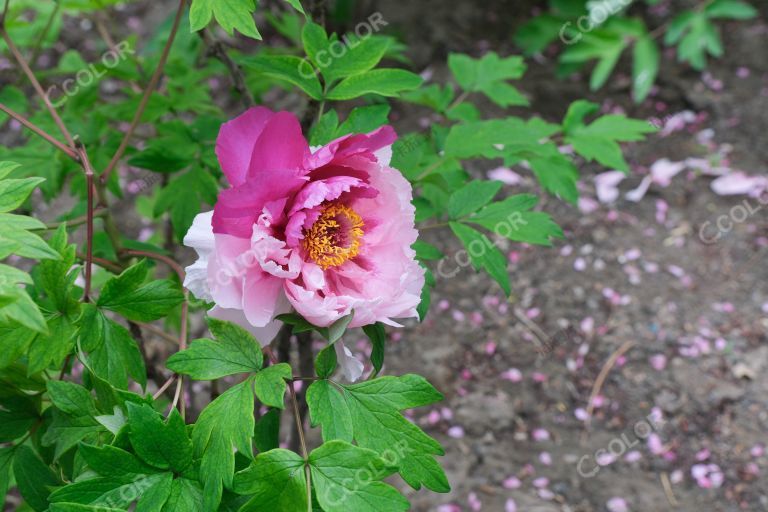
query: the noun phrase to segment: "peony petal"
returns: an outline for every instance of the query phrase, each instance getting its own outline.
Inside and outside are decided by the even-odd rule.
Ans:
[[[246,276],[244,284],[242,305],[246,318],[251,325],[258,327],[262,327],[268,324],[275,316],[281,294],[283,297],[284,294],[282,286],[283,280],[258,270],[253,270]]]
[[[275,114],[270,110],[264,107],[253,107],[241,115],[222,125],[216,143],[216,154],[223,171],[231,186],[238,186],[244,183],[248,170],[255,143],[263,131],[268,122]]]
[[[302,133],[302,129],[296,116],[288,112],[277,112],[267,123],[261,135],[254,144],[247,176],[247,180],[258,180],[279,179],[288,171],[302,170],[304,162],[310,155],[309,147]],[[266,187],[261,180],[261,186],[267,188],[277,184],[270,182]]]
[[[186,268],[186,274],[184,282],[184,286],[198,298],[208,301],[212,300],[208,282],[208,274],[207,270],[210,256],[215,247],[215,240],[211,223],[213,212],[206,212],[197,215],[193,221],[192,225],[184,238],[183,243],[187,246],[195,249],[198,255],[198,260],[193,264]]]
[[[337,355],[337,359],[344,375],[345,379],[351,382],[357,381],[362,375],[364,368],[363,362],[362,364],[343,343],[340,339],[335,344],[335,350]]]
[[[262,347],[269,345],[277,335],[283,324],[279,320],[274,320],[262,327],[257,327],[250,324],[247,320],[243,311],[238,309],[229,309],[216,306],[208,312],[209,316],[222,320],[229,321],[241,326],[251,333],[255,337]],[[290,311],[290,307],[286,307],[281,304],[284,308],[278,310],[280,314],[286,313]]]

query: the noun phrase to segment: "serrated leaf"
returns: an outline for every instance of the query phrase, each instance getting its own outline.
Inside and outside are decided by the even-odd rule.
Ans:
[[[261,36],[256,27],[253,15],[255,8],[255,0],[193,0],[190,10],[190,30],[195,32],[205,28],[210,22],[212,17],[216,19],[219,25],[231,36],[235,30],[248,37],[261,40]]]
[[[52,488],[62,484],[56,475],[37,455],[30,447],[23,445],[16,448],[13,464],[13,470],[18,490],[28,505],[37,512],[44,512],[48,507],[48,499]]]
[[[328,380],[319,380],[312,383],[307,389],[306,396],[312,426],[321,426],[323,440],[327,442],[336,439],[351,442],[353,438],[353,429],[351,413],[345,395]]]
[[[167,315],[169,311],[184,300],[184,296],[178,285],[168,280],[157,280],[142,284],[148,272],[147,261],[143,260],[125,271],[117,277],[110,279],[104,286],[97,302],[97,306],[117,312],[130,320],[145,322],[152,321]]]
[[[309,457],[309,462],[313,487],[318,501],[325,512],[341,512],[369,510],[404,511],[410,508],[409,502],[393,487],[380,481],[395,472],[393,468],[374,451],[337,440],[328,442],[313,450]],[[365,478],[361,478],[361,471],[366,471]]]
[[[322,99],[322,87],[313,67],[298,56],[287,55],[259,55],[244,60],[243,64],[260,74],[283,81],[300,88],[313,99],[318,100]]]
[[[234,480],[234,490],[239,494],[247,495],[252,498],[239,510],[243,512],[267,510],[282,511],[307,511],[307,484],[304,466],[305,460],[296,453],[283,449],[275,449],[265,453],[259,454],[248,468],[237,473]]]
[[[173,409],[167,421],[163,421],[161,415],[151,407],[145,404],[127,403],[128,413],[129,436],[133,447],[139,457],[148,464],[156,468],[172,470],[180,474],[192,463],[192,443],[187,434],[184,422],[177,410]]]
[[[552,246],[551,238],[564,238],[562,230],[552,219],[550,215],[542,212],[534,212],[528,211],[536,204],[537,198],[532,195],[518,195],[509,197],[502,201],[488,205],[475,215],[469,218],[468,222],[475,223],[499,235],[514,241],[540,245]]]
[[[194,427],[192,434],[195,458],[202,458],[200,469],[204,486],[205,510],[216,509],[221,498],[223,486],[231,487],[233,475],[235,471],[234,447],[243,455],[252,459],[252,441],[255,425],[253,413],[254,405],[254,394],[252,390],[252,378],[251,378],[231,388],[218,397],[203,410]]]
[[[476,211],[491,201],[501,188],[502,183],[498,181],[484,181],[474,180],[452,193],[449,199],[448,206],[448,213],[451,219],[459,219]]]
[[[431,404],[443,398],[424,378],[414,375],[406,375],[399,377],[383,377],[344,387],[348,404],[351,411],[355,441],[362,447],[372,449],[390,464],[397,466],[400,474],[407,483],[415,489],[419,489],[423,485],[436,492],[447,492],[450,488],[443,471],[434,459],[434,455],[442,455],[443,451],[438,443],[401,415],[399,411]]]
[[[256,395],[263,404],[280,409],[284,408],[284,396],[287,388],[286,381],[292,379],[292,370],[290,365],[286,363],[280,363],[268,367],[258,372],[254,377],[254,388]]]
[[[0,213],[9,212],[21,206],[34,189],[46,179],[43,178],[25,178],[21,179],[0,179]]]
[[[528,101],[519,91],[507,82],[521,78],[525,72],[526,66],[522,57],[516,56],[501,58],[494,52],[489,52],[480,59],[475,59],[463,54],[449,54],[448,64],[456,80],[465,91],[474,92],[482,92],[495,103],[502,107],[517,105],[527,105]]]
[[[344,79],[329,92],[326,98],[330,100],[348,100],[368,94],[377,94],[382,96],[391,97],[397,96],[401,92],[418,88],[424,80],[417,75],[408,71],[400,69],[375,69],[359,74],[350,76]]]
[[[511,291],[511,286],[507,269],[507,262],[506,258],[496,246],[482,233],[464,224],[457,222],[450,222],[450,228],[463,244],[466,250],[473,267],[477,270],[483,269],[499,284],[508,296]]]
[[[636,40],[633,52],[633,97],[636,103],[640,103],[646,99],[655,81],[659,70],[660,52],[654,40],[650,37],[644,37]]]
[[[208,317],[208,324],[217,341],[206,339],[201,339],[193,341],[189,349],[178,352],[170,357],[167,362],[167,367],[177,373],[188,375],[197,380],[211,380],[238,373],[250,373],[259,371],[263,363],[263,357],[260,346],[250,333],[235,324]]]
[[[132,377],[142,388],[146,386],[146,370],[143,357],[136,341],[128,330],[121,325],[108,318],[97,308],[90,304],[86,304],[80,322],[80,342],[83,349],[87,352],[89,357],[88,361],[91,368],[96,374],[117,388],[124,389],[128,388],[128,376]]]

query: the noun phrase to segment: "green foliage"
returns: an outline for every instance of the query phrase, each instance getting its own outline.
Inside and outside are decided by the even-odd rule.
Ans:
[[[559,123],[518,108],[509,116],[508,108],[529,106],[523,89],[526,60],[519,55],[449,55],[447,82],[428,81],[410,69],[404,45],[375,26],[368,36],[331,33],[308,18],[299,0],[287,0],[264,10],[253,0],[194,0],[169,52],[159,85],[144,101],[144,91],[171,36],[172,13],[147,40],[125,39],[112,61],[94,56],[92,49],[50,51],[58,40],[64,17],[93,16],[118,0],[65,0],[47,3],[12,0],[5,25],[24,55],[58,55],[42,75],[64,124],[87,152],[96,174],[91,195],[81,164],[29,131],[18,133],[19,145],[0,150],[0,304],[0,497],[15,486],[27,509],[55,512],[107,511],[170,512],[277,510],[335,512],[409,509],[408,501],[384,481],[396,472],[412,487],[447,493],[451,487],[438,462],[442,447],[401,413],[435,403],[443,396],[419,375],[383,376],[387,334],[383,323],[362,326],[371,343],[369,379],[351,385],[334,380],[340,365],[336,347],[352,324],[354,312],[322,328],[291,312],[278,318],[296,334],[324,338],[309,375],[301,375],[241,326],[208,317],[209,334],[185,344],[198,323],[189,319],[211,305],[188,299],[177,277],[163,278],[195,216],[215,203],[223,180],[214,145],[221,124],[233,114],[229,86],[244,103],[270,101],[295,107],[313,147],[347,135],[371,132],[389,123],[393,105],[402,100],[423,111],[429,127],[401,135],[393,147],[391,164],[412,184],[417,224],[453,233],[474,268],[488,273],[508,295],[513,289],[498,239],[548,246],[564,235],[553,218],[540,208],[537,194],[519,193],[482,173],[500,164],[527,173],[543,192],[575,204],[583,162],[629,170],[620,144],[639,141],[653,131],[647,123],[613,115],[599,117],[596,104],[577,100]],[[618,19],[605,23],[561,55],[564,71],[596,62],[591,81],[595,88],[607,82],[620,56],[632,51],[634,96],[639,102],[649,94],[659,69],[659,45],[640,20]],[[715,20],[748,18],[755,13],[739,0],[715,0],[702,10],[671,23],[667,36],[681,57],[695,65],[720,47]],[[322,445],[303,447],[300,454],[279,447],[284,423],[297,379],[305,380],[309,423],[320,428]],[[43,106],[22,84],[0,89],[0,100],[57,140],[65,140]],[[556,33],[564,17],[580,16],[580,0],[553,2],[554,12],[533,21],[518,37],[530,51],[542,51],[549,42],[540,30]],[[411,246],[427,277],[418,314],[423,319],[429,309],[431,289],[439,284],[431,268],[450,251],[419,239]],[[218,41],[224,33],[261,39],[255,20],[262,15],[275,28],[281,43],[242,44],[242,39]],[[47,226],[29,214],[54,202],[60,215]],[[91,80],[65,92],[62,81],[82,75],[85,68]],[[210,381],[211,402],[200,405],[199,381]],[[119,231],[127,223],[143,227],[139,241]],[[125,129],[143,107],[135,132],[123,141]],[[160,328],[169,347],[146,342]],[[125,149],[109,176],[104,176],[119,147]],[[191,388],[196,395],[187,418],[183,412]],[[172,380],[156,363],[157,356],[174,375]]]
[[[591,6],[586,0],[576,0],[569,2],[550,0],[550,11],[534,18],[523,25],[514,36],[515,41],[529,55],[542,52],[554,42],[558,43],[561,51],[559,59],[561,74],[567,75],[578,71],[591,62],[595,63],[591,73],[590,86],[595,91],[605,85],[624,53],[631,48],[633,84],[632,95],[638,104],[647,98],[659,72],[660,54],[655,38],[662,34],[665,46],[676,46],[677,60],[690,64],[695,70],[705,70],[708,55],[716,58],[722,56],[723,48],[719,30],[715,23],[720,20],[747,20],[757,16],[757,10],[743,0],[712,0],[702,2],[692,9],[681,11],[655,30],[648,30],[644,20],[638,17],[629,17],[626,11],[628,4],[614,6],[603,4]]]

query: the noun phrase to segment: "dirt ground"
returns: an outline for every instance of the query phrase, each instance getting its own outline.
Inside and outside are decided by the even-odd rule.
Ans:
[[[409,327],[388,351],[388,373],[419,372],[446,394],[445,402],[431,410],[417,411],[413,418],[446,447],[445,465],[453,486],[452,494],[413,493],[414,510],[448,512],[477,510],[543,512],[568,511],[768,511],[768,460],[762,448],[767,439],[768,289],[766,210],[757,199],[744,196],[719,197],[710,188],[711,178],[686,169],[666,187],[654,185],[640,202],[627,201],[622,195],[638,185],[652,164],[663,157],[674,161],[726,152],[724,164],[752,175],[766,175],[768,159],[768,23],[768,5],[754,1],[762,11],[760,19],[723,28],[727,57],[711,64],[706,77],[675,64],[673,55],[665,54],[657,95],[639,107],[630,103],[627,75],[615,77],[604,92],[590,94],[585,77],[556,81],[550,56],[533,63],[521,86],[533,101],[532,111],[559,120],[570,101],[583,97],[671,128],[688,109],[697,119],[683,128],[629,148],[633,174],[619,186],[621,198],[609,205],[586,200],[583,211],[550,198],[543,206],[566,229],[567,239],[551,249],[507,245],[514,295],[507,301],[492,280],[458,264],[451,258],[460,247],[447,234],[429,233],[440,245],[454,248],[444,268],[456,276],[439,278],[430,315],[423,325]],[[376,5],[410,43],[419,45],[413,60],[442,76],[446,51],[514,51],[508,39],[520,8],[478,10],[471,2],[454,2],[450,11],[437,1],[411,2],[406,10],[400,2],[381,1]],[[592,388],[612,354],[623,349],[598,391],[591,425],[586,419]],[[721,215],[737,221],[718,241],[711,243],[712,226]],[[582,168],[584,197],[595,198],[594,168]],[[510,194],[536,189],[529,180],[504,190]]]

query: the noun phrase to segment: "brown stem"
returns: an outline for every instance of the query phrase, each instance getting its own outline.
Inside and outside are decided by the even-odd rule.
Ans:
[[[46,224],[45,230],[57,230],[60,226],[65,225],[69,228],[76,227],[83,224],[86,224],[88,219],[88,215],[84,215],[76,218],[60,222],[50,223]],[[95,208],[93,214],[94,218],[101,217],[107,214],[107,210],[103,208]]]
[[[133,256],[150,258],[167,264],[177,275],[183,284],[185,277],[185,270],[175,261],[169,257],[159,254],[146,251],[124,249],[119,252],[122,254]]]
[[[166,62],[173,42],[176,36],[183,13],[186,0],[180,0],[178,9],[172,25],[171,31],[162,52],[160,59],[141,100],[132,121],[117,150],[104,171],[101,176],[102,183],[106,183],[110,175],[123,155],[132,136],[140,121],[144,111],[153,92],[156,88],[163,71]]]
[[[63,152],[73,160],[78,161],[78,157],[77,153],[34,124],[22,115],[14,111],[0,102],[0,109],[8,115],[36,134],[44,139],[55,147]]]
[[[309,454],[305,437],[303,424],[299,410],[299,406],[293,380],[288,382],[288,388],[291,400],[292,408],[297,431],[300,443],[302,457],[308,462]],[[312,511],[311,488],[311,477],[309,465],[305,463],[305,475],[307,483],[308,505],[308,510]],[[278,361],[273,352],[270,346],[264,347],[264,352],[268,357],[272,364],[278,364]]]
[[[87,208],[86,223],[87,227],[86,244],[86,252],[85,284],[83,300],[88,303],[90,299],[92,280],[93,252],[94,222],[94,172],[89,160],[86,150],[80,141],[77,141],[77,148],[78,154],[85,173],[87,186]]]
[[[69,132],[37,79],[27,63],[23,56],[13,42],[6,29],[4,23],[5,13],[0,21],[0,33],[5,41],[9,49],[27,77],[38,95],[42,100],[59,129],[70,147],[74,147],[74,140]]]
[[[56,0],[55,6],[50,15],[47,21],[46,25],[36,41],[35,45],[31,54],[29,61],[34,64],[38,57],[39,57],[42,46],[44,40],[51,28],[61,6],[61,2]]]
[[[170,386],[173,383],[177,376],[178,375],[174,374],[168,379],[167,379],[165,383],[157,390],[153,396],[155,400],[161,396]]]
[[[247,87],[244,75],[239,65],[232,60],[222,42],[214,38],[207,29],[203,29],[198,33],[208,47],[208,51],[209,55],[213,56],[223,63],[228,70],[232,79],[234,88],[239,94],[245,107],[248,108],[255,105],[255,101],[253,96]]]

